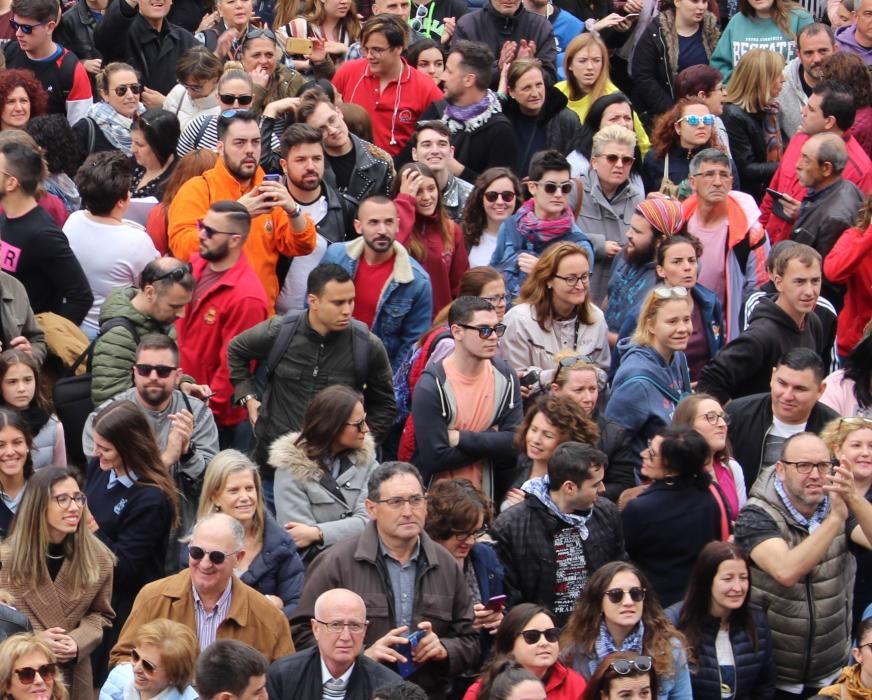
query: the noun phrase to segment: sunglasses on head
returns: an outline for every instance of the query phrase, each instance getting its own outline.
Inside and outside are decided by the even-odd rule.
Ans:
[[[177,368],[172,366],[143,364],[137,363],[134,367],[138,375],[145,378],[150,377],[152,372],[156,372],[157,376],[162,379],[168,378]]]
[[[138,84],[128,84],[120,85],[112,89],[117,97],[122,97],[126,95],[128,90],[129,89],[133,95],[140,95],[143,90],[143,85],[136,83]]]
[[[609,165],[614,166],[620,161],[621,165],[625,167],[632,165],[636,159],[631,156],[619,156],[618,154],[609,154],[604,154],[597,157],[605,160]]]
[[[548,194],[555,194],[559,190],[563,195],[567,195],[573,190],[573,183],[571,182],[567,181],[562,183],[546,182],[541,182],[535,183],[539,186]]]
[[[41,677],[43,681],[52,681],[56,672],[56,664],[52,663],[48,663],[35,668],[33,667],[24,667],[19,669],[15,669],[14,672],[17,675],[20,682],[25,685],[29,685],[33,683],[37,674]]]
[[[506,191],[488,191],[484,193],[484,198],[491,203],[495,203],[499,197],[506,203],[510,203],[514,201],[516,197],[516,193],[513,191]]]
[[[182,282],[188,274],[192,273],[192,266],[189,262],[180,267],[175,268],[156,277],[152,280],[151,284],[166,279],[170,279],[176,282]]]
[[[220,101],[224,104],[230,105],[236,103],[242,106],[246,106],[251,104],[253,100],[253,95],[238,95],[219,93],[218,96]]]
[[[679,122],[684,121],[693,128],[701,125],[710,126],[714,125],[715,119],[714,115],[708,114],[704,115],[687,115],[678,120]]]
[[[649,656],[640,656],[633,660],[625,659],[619,659],[609,664],[611,668],[617,674],[622,676],[630,674],[634,669],[639,672],[646,673],[650,671],[652,667],[652,658]]]
[[[502,324],[498,324],[492,327],[486,326],[475,326],[464,324],[456,324],[463,328],[476,331],[481,339],[488,339],[495,333],[498,337],[502,337],[506,330],[506,325]]]
[[[560,629],[555,627],[544,630],[538,630],[534,629],[521,631],[520,635],[528,645],[532,645],[537,644],[543,635],[548,643],[556,643],[559,639],[560,633]]]
[[[33,31],[36,27],[47,25],[52,20],[48,20],[34,24],[21,24],[10,18],[9,21],[10,25],[14,32],[21,31],[26,35],[31,35]]]
[[[134,664],[141,662],[142,667],[145,672],[150,674],[155,672],[159,668],[152,663],[141,657],[141,656],[134,647],[130,653],[131,659]]]
[[[227,557],[237,553],[233,552],[226,553],[219,550],[206,551],[201,547],[193,545],[188,545],[188,551],[189,557],[195,561],[200,561],[207,555],[212,564],[219,566],[224,563]]]
[[[605,596],[608,597],[609,601],[614,604],[620,604],[624,599],[625,595],[629,595],[630,599],[634,602],[641,602],[645,599],[646,589],[639,587],[632,587],[629,589],[622,589],[618,588],[610,589],[605,592]]]

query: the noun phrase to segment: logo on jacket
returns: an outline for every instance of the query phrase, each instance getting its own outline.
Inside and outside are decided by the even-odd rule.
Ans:
[[[127,502],[127,499],[123,498],[114,506],[113,510],[116,515],[120,515],[126,506]]]
[[[398,112],[398,121],[401,123],[412,123],[415,121],[415,117],[410,109],[403,109]]]
[[[204,315],[204,322],[209,325],[213,325],[217,317],[217,309],[214,307],[210,307]]]

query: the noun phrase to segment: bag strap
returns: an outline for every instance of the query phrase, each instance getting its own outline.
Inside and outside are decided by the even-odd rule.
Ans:
[[[367,387],[368,372],[369,366],[369,338],[370,334],[369,329],[366,324],[356,319],[352,319],[352,353],[355,372],[360,391],[364,391]]]
[[[94,152],[96,137],[96,126],[93,120],[89,117],[85,117],[88,135],[87,138],[87,153],[90,154]]]
[[[296,310],[290,310],[283,316],[279,331],[267,357],[263,378],[263,384],[264,388],[268,385],[278,364],[288,348],[299,324],[303,312]]]
[[[196,133],[193,140],[193,149],[191,150],[199,149],[201,141],[211,122],[211,117],[204,117],[200,122]]]
[[[625,383],[636,381],[642,381],[653,385],[665,396],[670,399],[673,403],[678,404],[682,397],[678,395],[675,392],[649,376],[643,375],[634,375],[625,380]]]
[[[720,514],[720,523],[721,541],[727,541],[730,535],[729,520],[723,498],[717,486],[713,482],[709,484],[708,488],[714,499],[718,507]]]

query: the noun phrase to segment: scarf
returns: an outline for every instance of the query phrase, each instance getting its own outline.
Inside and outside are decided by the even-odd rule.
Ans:
[[[461,107],[448,103],[442,118],[447,125],[452,135],[461,132],[473,132],[482,126],[495,114],[502,112],[501,102],[492,90],[488,90],[483,99],[465,107]]]
[[[774,486],[775,490],[785,507],[797,523],[806,528],[811,535],[820,525],[829,511],[829,498],[825,496],[813,515],[808,519],[798,511],[793,505],[786,493],[781,479],[776,476],[774,482]]]
[[[116,148],[122,151],[128,156],[132,156],[131,147],[132,140],[131,133],[132,119],[123,116],[106,102],[99,102],[91,105],[87,116],[93,120],[110,143]],[[139,114],[145,111],[145,107],[140,103],[136,109]]]
[[[527,242],[529,249],[541,250],[563,236],[568,235],[571,231],[574,219],[571,209],[567,206],[562,215],[556,219],[550,220],[540,220],[536,215],[534,209],[534,202],[532,198],[521,206],[518,212],[517,228],[523,240]]]
[[[658,198],[645,199],[637,205],[636,210],[653,228],[667,237],[677,234],[684,228],[686,222],[681,205],[676,200]]]
[[[779,110],[777,101],[772,101],[762,109],[764,118],[763,123],[764,135],[766,139],[766,162],[779,162],[783,155],[783,144],[778,121],[778,114]]]
[[[644,624],[641,619],[634,629],[623,641],[620,647],[617,646],[608,629],[605,620],[602,620],[595,644],[595,648],[597,659],[600,660],[609,654],[619,651],[631,651],[641,655],[643,650],[644,628]]]
[[[29,407],[19,412],[26,425],[31,435],[34,439],[46,424],[50,418],[50,414],[39,407],[33,402]]]
[[[530,479],[522,485],[522,490],[534,496],[556,517],[562,522],[577,529],[582,540],[587,540],[589,533],[586,523],[590,516],[563,512],[550,497],[550,483],[548,475],[532,479]]]

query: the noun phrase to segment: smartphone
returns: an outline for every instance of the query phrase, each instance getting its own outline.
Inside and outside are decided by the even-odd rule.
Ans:
[[[507,596],[505,595],[492,596],[484,605],[484,608],[490,611],[495,612],[499,612],[504,609]]]
[[[263,180],[267,182],[272,182],[281,183],[283,177],[279,174],[265,174]]]
[[[539,379],[539,372],[536,370],[531,370],[520,378],[519,382],[522,387],[532,386],[538,383]]]
[[[402,655],[406,657],[406,661],[402,663],[398,663],[398,673],[403,679],[407,678],[414,672],[416,665],[412,658],[412,654],[420,641],[426,634],[426,630],[417,630],[414,632],[404,634],[408,639],[408,643],[397,649]]]
[[[302,38],[292,37],[287,40],[285,47],[286,52],[291,55],[310,55],[313,50],[313,44],[311,40],[307,38]]]
[[[626,15],[625,14],[625,19],[632,19],[636,18],[640,16],[640,13],[630,13]]]
[[[774,198],[779,200],[783,200],[787,195],[776,190],[767,187],[766,192],[770,194]]]

